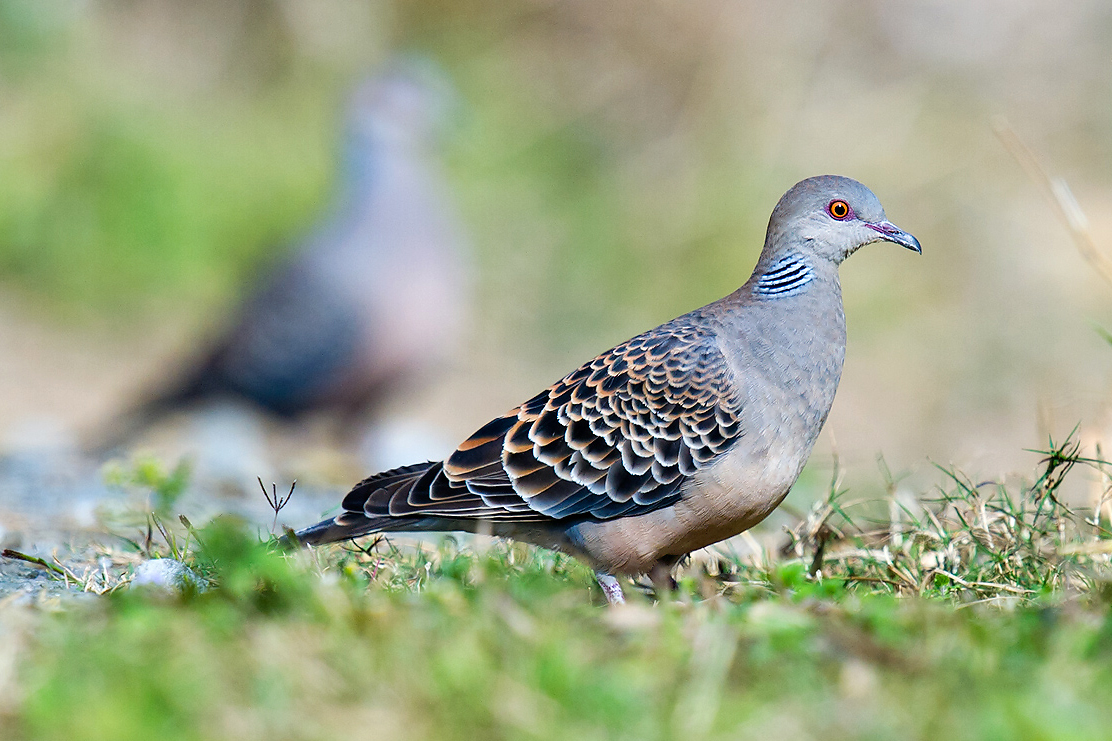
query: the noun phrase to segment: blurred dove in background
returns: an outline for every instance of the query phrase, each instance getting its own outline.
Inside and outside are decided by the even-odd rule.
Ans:
[[[408,59],[358,86],[350,98],[337,198],[327,217],[263,278],[209,349],[175,373],[173,382],[148,395],[140,404],[91,437],[87,449],[101,454],[122,448],[166,415],[201,402],[221,398],[245,400],[282,418],[295,419],[307,412],[325,412],[335,417],[352,442],[377,401],[445,360],[468,317],[468,265],[462,232],[443,194],[444,186],[433,163],[432,144],[451,95],[446,83],[429,65]]]

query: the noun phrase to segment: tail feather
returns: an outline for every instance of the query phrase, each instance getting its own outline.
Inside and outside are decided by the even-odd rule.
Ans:
[[[401,489],[411,486],[431,469],[442,464],[431,462],[408,465],[373,475],[355,485],[342,501],[342,507],[346,512],[359,513],[367,512],[368,503],[379,504],[382,509],[387,510],[390,498]]]
[[[434,528],[432,518],[418,517],[395,518],[388,516],[368,516],[364,511],[370,499],[388,502],[390,497],[401,488],[411,485],[439,463],[428,462],[400,467],[374,475],[358,483],[345,497],[342,504],[343,510],[339,515],[298,531],[294,535],[301,544],[317,545],[362,537],[373,533],[398,529],[415,531]]]
[[[482,519],[445,518],[436,516],[424,517],[420,516],[398,517],[367,517],[361,514],[345,512],[333,518],[324,520],[316,524],[293,533],[299,545],[320,545],[359,538],[371,534],[387,532],[447,532],[451,531],[474,532],[485,530]],[[284,544],[289,544],[292,539],[284,536],[281,540]]]
[[[346,513],[338,517],[328,519],[294,533],[295,537],[300,544],[307,545],[318,545],[352,539],[384,530],[391,526],[390,518],[368,518],[364,516]]]

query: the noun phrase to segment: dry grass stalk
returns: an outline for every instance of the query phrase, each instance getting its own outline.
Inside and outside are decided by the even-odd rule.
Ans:
[[[953,488],[942,490],[937,498],[923,501],[922,511],[888,500],[887,521],[869,520],[869,502],[841,502],[842,492],[836,488],[788,533],[789,541],[782,551],[783,556],[809,565],[811,578],[837,578],[913,595],[951,595],[956,592],[963,600],[983,600],[1006,596],[1028,599],[1051,591],[1087,589],[1112,577],[1112,532],[1066,507],[1056,495],[1066,475],[1078,464],[1104,471],[1108,464],[1104,459],[1082,457],[1079,443],[1071,439],[1046,451],[1037,480],[1015,492],[993,481],[975,484],[956,471],[943,469]]]
[[[1064,178],[1051,176],[1032,151],[1023,141],[1005,118],[1001,117],[994,122],[994,132],[1008,151],[1041,189],[1045,196],[1067,228],[1081,255],[1105,281],[1112,285],[1112,259],[1100,249],[1092,235],[1087,217]]]

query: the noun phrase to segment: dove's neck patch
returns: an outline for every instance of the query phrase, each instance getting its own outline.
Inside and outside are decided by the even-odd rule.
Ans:
[[[754,290],[757,295],[775,297],[790,295],[798,292],[814,279],[815,275],[811,267],[797,254],[790,254],[781,258],[771,265],[757,281]]]

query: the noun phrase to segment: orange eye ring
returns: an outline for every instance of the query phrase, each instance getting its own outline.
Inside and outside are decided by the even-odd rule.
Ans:
[[[846,201],[838,199],[831,202],[828,206],[828,213],[834,218],[840,220],[845,220],[851,217],[854,213]]]

